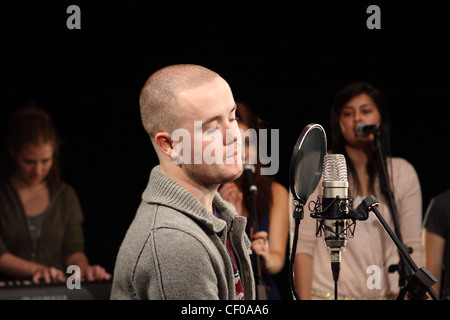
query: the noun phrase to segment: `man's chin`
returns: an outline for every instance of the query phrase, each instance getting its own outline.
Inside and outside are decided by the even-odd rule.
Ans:
[[[241,176],[243,172],[243,168],[242,164],[235,164],[236,168],[236,172],[230,175],[229,179],[225,179],[228,180],[223,183],[231,182],[237,179]]]

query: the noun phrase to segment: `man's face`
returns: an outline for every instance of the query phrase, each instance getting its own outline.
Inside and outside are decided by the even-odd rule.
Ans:
[[[187,130],[190,134],[191,139],[190,144],[190,162],[181,164],[183,170],[190,179],[203,186],[212,186],[235,180],[242,174],[241,147],[241,138],[235,113],[236,105],[231,90],[226,81],[219,77],[211,81],[193,89],[182,91],[178,96],[182,119],[180,127]]]

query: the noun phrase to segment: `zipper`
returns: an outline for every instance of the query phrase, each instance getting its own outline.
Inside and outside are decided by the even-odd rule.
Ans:
[[[234,260],[236,263],[237,268],[242,285],[243,289],[245,288],[245,283],[244,278],[242,275],[243,273],[241,267],[240,255],[236,253],[240,253],[236,250],[234,243],[234,238],[232,233],[234,222],[234,218],[233,218],[230,223],[230,227],[227,233],[227,239],[229,242],[231,249],[233,252]],[[246,296],[245,293],[245,289],[244,292],[244,297]]]

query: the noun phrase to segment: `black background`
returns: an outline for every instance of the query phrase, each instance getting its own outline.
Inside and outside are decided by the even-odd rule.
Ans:
[[[438,1],[424,3],[387,1],[303,1],[299,2],[251,1],[238,4],[226,1],[188,2],[159,4],[149,1],[87,1],[23,2],[1,7],[1,77],[0,114],[1,142],[3,147],[7,120],[13,108],[31,100],[49,111],[64,141],[62,149],[63,178],[78,191],[85,217],[86,251],[92,263],[99,263],[112,272],[117,251],[125,233],[134,216],[151,169],[158,161],[140,121],[138,99],[141,87],[151,73],[164,66],[177,63],[191,63],[203,65],[221,74],[229,83],[236,98],[243,100],[274,128],[280,129],[280,169],[276,178],[287,187],[290,156],[298,136],[308,123],[320,123],[328,133],[328,115],[330,104],[337,91],[350,82],[362,80],[370,82],[382,90],[388,102],[393,127],[391,141],[392,155],[406,158],[416,168],[421,182],[424,211],[432,196],[448,188],[449,136],[447,125],[450,118],[449,39],[450,30],[449,11]],[[81,8],[81,30],[70,30],[66,27],[67,7],[75,3]],[[381,10],[381,30],[369,30],[366,26],[367,6],[377,4]]]

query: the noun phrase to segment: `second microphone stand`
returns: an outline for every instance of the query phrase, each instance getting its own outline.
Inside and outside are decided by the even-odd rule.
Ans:
[[[383,227],[397,247],[403,259],[407,262],[409,267],[413,270],[413,273],[408,280],[408,284],[406,285],[405,289],[401,290],[398,300],[401,298],[403,299],[405,294],[408,293],[409,298],[413,300],[424,300],[427,291],[434,300],[439,300],[435,292],[431,287],[435,283],[438,281],[435,277],[424,268],[419,269],[409,254],[405,245],[397,237],[384,219],[378,210],[377,207],[379,203],[373,196],[367,196],[361,203],[357,210],[359,213],[368,215],[369,210],[373,212]]]
[[[257,296],[258,300],[267,300],[267,289],[266,285],[264,281],[261,263],[261,259],[259,255],[255,254],[256,276],[256,286]],[[250,190],[250,206],[252,221],[253,233],[251,236],[259,230],[259,224],[257,212],[256,207],[257,195],[256,191]]]
[[[391,210],[394,226],[395,233],[399,241],[403,244],[403,242],[399,224],[394,195],[391,189],[389,181],[389,177],[385,160],[383,153],[381,141],[381,130],[386,128],[382,124],[378,131],[374,133],[374,144],[377,152],[378,160],[382,167],[384,183],[385,183],[388,200]],[[411,269],[408,263],[407,264],[404,257],[400,252],[400,260],[398,264],[390,267],[389,270],[390,272],[399,271],[399,282],[400,292],[403,292],[406,288],[405,286],[408,279],[411,277],[412,273]],[[412,248],[408,248],[408,253],[412,253]],[[400,294],[399,297],[400,298],[404,295]]]
[[[304,209],[305,201],[303,201],[294,195],[294,210],[293,214],[294,222],[294,232],[293,243],[291,251],[291,257],[289,263],[289,280],[291,291],[296,300],[301,300],[301,299],[297,291],[295,286],[294,275],[294,270],[296,251],[297,244],[298,240],[298,236],[300,223],[304,216]]]

